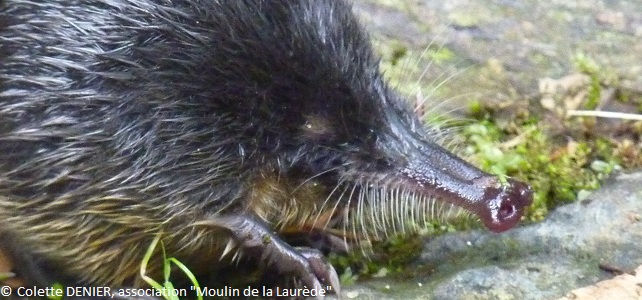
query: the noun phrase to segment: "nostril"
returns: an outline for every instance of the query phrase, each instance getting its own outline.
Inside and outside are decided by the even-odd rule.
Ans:
[[[498,219],[501,220],[505,220],[514,216],[517,210],[514,205],[510,204],[510,201],[505,201],[507,202],[502,203],[498,211]]]

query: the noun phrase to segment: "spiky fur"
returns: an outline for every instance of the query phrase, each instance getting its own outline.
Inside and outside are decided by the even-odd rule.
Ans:
[[[40,258],[43,266],[84,284],[136,285],[138,266],[147,246],[160,231],[168,251],[199,273],[214,272],[223,253],[238,253],[228,231],[214,225],[219,215],[249,215],[280,231],[318,229],[341,234],[345,240],[378,238],[423,224],[425,219],[444,214],[436,208],[432,194],[422,194],[399,178],[426,145],[434,142],[410,107],[386,86],[379,72],[378,63],[348,4],[335,0],[280,1],[276,0],[218,1],[200,0],[165,1],[157,0],[5,0],[0,3],[0,236],[16,243],[29,254]]]

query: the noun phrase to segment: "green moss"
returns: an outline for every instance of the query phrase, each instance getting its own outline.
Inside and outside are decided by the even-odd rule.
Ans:
[[[598,105],[600,100],[601,94],[601,86],[600,81],[601,67],[591,58],[583,53],[577,53],[573,59],[577,69],[589,76],[590,81],[587,100],[584,108],[590,110],[595,109]]]
[[[477,104],[472,112],[476,116],[482,116],[478,123],[470,124],[462,131],[466,155],[479,167],[491,173],[503,176],[512,176],[528,182],[534,188],[534,202],[525,215],[527,221],[537,221],[545,217],[549,210],[562,204],[574,201],[580,192],[596,189],[609,174],[618,167],[620,161],[614,154],[612,145],[607,139],[601,138],[573,141],[564,140],[560,142],[552,138],[545,123],[535,117],[515,118],[510,122],[501,125],[496,122],[490,111],[486,111]]]
[[[449,49],[445,47],[441,47],[434,49],[428,49],[427,54],[428,58],[438,64],[454,60],[455,58],[455,53]]]
[[[399,43],[397,43],[392,46],[390,50],[391,51],[389,60],[391,65],[394,66],[398,65],[399,62],[407,55],[408,51],[408,50],[403,44]]]
[[[348,285],[353,283],[358,279],[364,277],[379,277],[401,273],[406,266],[417,258],[421,252],[423,240],[415,236],[406,236],[390,237],[385,241],[374,243],[371,248],[360,251],[356,249],[348,254],[341,254],[331,253],[329,259],[332,264],[340,275],[340,280],[343,285]]]

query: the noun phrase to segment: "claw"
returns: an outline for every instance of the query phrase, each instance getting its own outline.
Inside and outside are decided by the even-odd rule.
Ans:
[[[324,289],[331,291],[337,295],[341,294],[340,293],[340,287],[339,278],[333,266],[326,261],[323,255],[319,252],[315,250],[311,249],[301,249],[300,254],[306,258],[314,274],[319,280],[321,284],[325,285]]]

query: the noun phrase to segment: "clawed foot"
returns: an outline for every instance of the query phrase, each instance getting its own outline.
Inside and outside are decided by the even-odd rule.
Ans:
[[[246,216],[222,216],[213,221],[214,225],[226,228],[232,233],[232,237],[244,254],[255,258],[266,264],[268,268],[276,271],[280,274],[293,276],[298,279],[303,287],[316,290],[315,295],[322,290],[339,295],[340,291],[339,279],[335,270],[325,259],[322,253],[314,249],[308,248],[293,248],[256,221]]]

